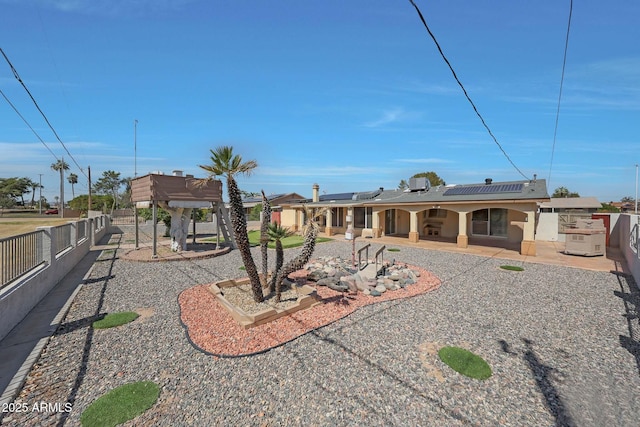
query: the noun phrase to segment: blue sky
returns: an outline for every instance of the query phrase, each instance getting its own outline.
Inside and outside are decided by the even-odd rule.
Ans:
[[[122,176],[134,176],[134,122],[137,118],[137,173],[178,170],[205,177],[197,165],[209,162],[209,148],[232,144],[237,153],[260,164],[254,175],[239,180],[242,190],[272,193],[297,192],[310,197],[313,182],[327,193],[397,187],[399,181],[419,172],[435,171],[449,184],[522,179],[485,130],[428,35],[412,5],[407,0],[271,0],[0,0],[0,45],[85,174],[89,165],[94,182],[106,169],[121,172]],[[554,130],[569,7],[569,0],[509,1],[416,0],[419,7],[464,86],[505,151],[526,177],[550,178],[549,192],[560,185],[606,202],[635,194],[635,164],[639,162],[640,84],[640,1],[624,0],[611,3],[593,0],[575,1],[556,142],[551,165]],[[58,192],[58,174],[49,168],[56,159],[0,97],[0,177],[42,175],[43,195],[52,201]],[[0,88],[59,158],[63,156],[80,178],[75,194],[87,193],[87,180],[55,138],[4,60],[0,57]],[[67,184],[64,197],[69,201],[72,188]]]

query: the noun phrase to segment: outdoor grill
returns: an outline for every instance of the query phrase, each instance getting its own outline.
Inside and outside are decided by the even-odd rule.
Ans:
[[[591,256],[600,256],[605,255],[606,247],[606,230],[602,219],[578,219],[574,227],[565,229],[566,237],[565,253],[574,255]]]

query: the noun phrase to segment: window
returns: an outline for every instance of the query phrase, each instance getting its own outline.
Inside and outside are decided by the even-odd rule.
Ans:
[[[360,208],[356,207],[354,210],[354,228],[372,228],[372,207]]]
[[[489,209],[483,209],[472,212],[472,234],[477,235],[507,237],[508,213],[508,209],[498,208],[493,208]]]
[[[341,227],[343,226],[344,216],[344,208],[340,207],[341,208],[333,208],[331,209],[332,215],[332,227]]]

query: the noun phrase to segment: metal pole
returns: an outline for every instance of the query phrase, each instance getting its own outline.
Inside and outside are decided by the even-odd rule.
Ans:
[[[638,212],[638,164],[635,165],[636,169],[636,176],[635,197],[635,213],[637,216]]]
[[[134,121],[134,177],[138,176],[137,175],[137,125],[138,121],[136,118]]]
[[[39,213],[41,216],[42,212],[42,191],[41,178],[43,174],[39,174]]]
[[[91,173],[90,166],[88,166],[88,177],[87,175],[88,181],[88,217],[89,215],[89,211],[91,211],[92,203],[92,192]]]
[[[157,201],[153,199],[152,210],[153,232],[153,243],[152,258],[157,258],[157,218],[158,220],[157,213]]]

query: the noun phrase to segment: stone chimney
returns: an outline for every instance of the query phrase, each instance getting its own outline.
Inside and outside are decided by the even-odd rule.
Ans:
[[[312,189],[313,193],[312,194],[312,201],[314,202],[318,202],[319,200],[319,185],[316,183],[314,183]]]

